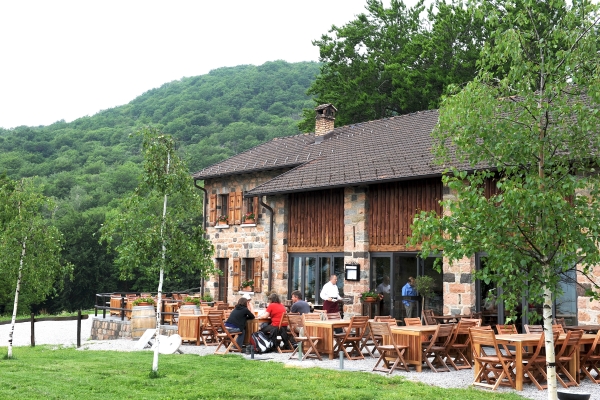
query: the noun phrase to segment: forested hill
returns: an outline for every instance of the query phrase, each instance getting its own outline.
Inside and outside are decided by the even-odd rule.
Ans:
[[[248,65],[214,70],[205,75],[180,79],[148,91],[125,105],[102,111],[93,116],[80,118],[70,123],[60,121],[48,126],[31,127],[23,126],[8,130],[0,128],[0,174],[5,173],[13,179],[35,176],[45,193],[57,199],[56,223],[66,239],[65,258],[75,265],[75,280],[67,283],[64,291],[43,306],[50,310],[73,309],[92,306],[96,292],[132,289],[131,282],[118,282],[112,258],[98,242],[97,231],[107,211],[116,206],[115,200],[136,187],[141,171],[141,137],[131,135],[140,127],[151,124],[174,136],[191,173],[270,139],[299,133],[297,126],[303,108],[315,107],[306,92],[319,72],[319,64],[313,62],[293,63],[276,61],[257,66]],[[0,278],[0,314],[11,301],[10,290],[3,290]],[[187,277],[178,277],[178,282],[166,282],[167,287],[185,288]],[[197,277],[189,277],[189,281],[197,285]]]
[[[68,196],[72,188],[79,186],[89,194],[101,189],[104,194],[113,191],[118,195],[134,187],[139,161],[140,140],[129,136],[138,128],[146,124],[160,125],[164,132],[175,136],[191,171],[195,171],[270,139],[298,133],[297,124],[304,107],[311,107],[312,103],[305,93],[319,71],[318,63],[308,62],[291,64],[283,61],[276,61],[257,66],[248,65],[214,70],[207,74],[171,82],[143,94],[126,105],[102,111],[93,116],[80,118],[70,123],[58,122],[48,126],[32,127],[21,126],[10,130],[0,129],[0,173],[5,172],[13,178],[37,175],[44,178],[48,194],[60,198]],[[95,205],[106,204],[99,198]]]

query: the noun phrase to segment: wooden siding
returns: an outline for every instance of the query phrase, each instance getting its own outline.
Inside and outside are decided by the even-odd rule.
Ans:
[[[330,249],[334,248],[342,252],[344,243],[344,194],[343,189],[331,189],[318,191],[289,194],[289,224],[288,247],[298,250],[312,248]]]
[[[407,239],[411,234],[410,226],[413,222],[415,215],[421,211],[433,211],[441,215],[442,209],[439,203],[443,197],[441,179],[437,178],[419,180],[388,183],[370,186],[368,194],[369,207],[368,216],[369,242],[371,251],[407,250]]]

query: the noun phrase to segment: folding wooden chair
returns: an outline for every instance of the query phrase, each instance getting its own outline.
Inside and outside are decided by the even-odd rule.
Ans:
[[[341,320],[341,314],[338,312],[334,312],[336,313],[326,313],[326,319],[329,320]]]
[[[515,388],[515,378],[511,367],[514,361],[513,357],[502,354],[499,349],[496,340],[494,331],[490,329],[474,328],[469,329],[475,363],[479,366],[479,371],[472,384],[494,390],[500,385],[506,385]],[[492,346],[495,352],[492,356],[483,351],[483,346]],[[479,346],[480,350],[476,351]]]
[[[369,322],[369,329],[372,335],[382,337],[388,343],[384,345],[382,340],[376,344],[377,351],[381,354],[372,371],[380,371],[389,373],[390,375],[395,369],[404,368],[408,373],[409,369],[403,356],[409,345],[398,345],[395,341],[388,323],[384,322]],[[380,362],[384,364],[380,368],[379,366]]]
[[[295,350],[292,339],[291,341],[289,336],[294,337],[292,333],[290,333],[288,329],[290,324],[289,321],[288,314],[284,313],[281,318],[279,322],[275,345],[278,353],[287,353],[296,351]],[[281,342],[283,342],[283,347],[286,349],[282,349]]]
[[[364,359],[364,355],[362,354],[360,344],[361,346],[362,337],[368,323],[369,317],[367,316],[353,316],[347,329],[344,333],[334,334],[335,345],[334,349],[334,353],[341,351],[343,351],[348,359],[354,360],[359,359]],[[356,351],[357,356],[353,357],[350,355]],[[351,348],[349,353],[346,348]]]
[[[447,361],[457,370],[471,368],[469,352],[470,346],[470,342],[469,329],[472,328],[478,327],[477,323],[481,320],[465,319],[461,319],[457,325],[450,343],[448,346],[448,352]]]
[[[552,326],[552,330],[553,332],[557,332],[564,335],[565,331],[562,325],[558,324],[553,324]]]
[[[443,371],[449,372],[450,370],[444,360],[449,357],[447,353],[449,344],[453,336],[453,333],[455,326],[454,324],[439,324],[429,342],[422,345],[423,359],[430,368],[433,371],[437,373]],[[433,357],[433,364],[428,358]],[[437,368],[433,365],[437,363]]]
[[[502,325],[499,324],[495,326],[498,334],[518,334],[518,332],[515,325],[514,324]]]
[[[303,354],[302,361],[308,358],[315,358],[322,360],[316,346],[319,341],[323,337],[313,336],[309,335],[304,328],[304,316],[299,314],[289,314],[288,318],[290,325],[290,330],[296,341],[302,343]],[[290,356],[290,359],[294,357],[300,347],[298,345]]]
[[[224,324],[222,317],[215,315],[210,314],[208,318],[214,332],[219,332],[215,335],[218,345],[213,354],[226,354],[232,351],[239,351],[241,354],[242,350],[241,347],[237,344],[236,339],[241,332],[232,333],[228,331]],[[219,349],[222,347],[226,348],[224,352],[219,352]]]
[[[600,384],[600,331],[598,331],[595,338],[593,343],[587,352],[580,354],[580,368],[584,375],[584,379],[587,376],[593,383]],[[595,379],[592,374],[595,370],[596,376]]]
[[[552,323],[552,324],[557,325],[561,325],[563,326],[563,330],[566,325],[565,318],[553,318]]]
[[[432,317],[435,316],[434,311],[431,309],[425,309],[423,312],[423,314],[426,326],[427,325],[436,325],[437,323],[437,321]]]
[[[408,326],[420,326],[422,325],[421,320],[420,318],[404,318],[405,325]]]
[[[569,364],[575,355],[581,338],[584,332],[583,330],[573,330],[568,332],[566,337],[562,344],[556,347],[555,348],[556,378],[565,388],[571,386],[579,386],[575,378],[568,371]],[[561,376],[561,372],[562,373],[567,381],[566,383]]]
[[[547,376],[545,371],[546,363],[546,358],[544,354],[545,342],[545,334],[542,334],[537,344],[533,349],[532,353],[523,354],[523,375],[526,375],[527,379],[534,383],[539,390],[545,389],[547,387],[541,385],[538,380],[541,375],[547,382]],[[555,339],[559,336],[555,335]]]
[[[544,333],[542,325],[534,325],[524,324],[523,327],[526,333],[531,334],[540,333]]]

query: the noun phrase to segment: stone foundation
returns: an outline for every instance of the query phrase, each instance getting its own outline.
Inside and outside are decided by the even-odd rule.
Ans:
[[[104,340],[127,339],[131,339],[131,320],[110,319],[108,318],[95,317],[92,322],[91,335],[91,340]],[[170,336],[178,332],[178,327],[175,325],[162,325],[160,329],[160,335]]]

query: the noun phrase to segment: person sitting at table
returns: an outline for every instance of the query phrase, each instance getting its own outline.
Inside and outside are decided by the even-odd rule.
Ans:
[[[229,317],[225,323],[225,326],[230,333],[242,332],[237,336],[236,341],[241,348],[243,346],[246,330],[246,322],[255,318],[252,305],[247,298],[243,297],[239,299],[237,304],[230,314]]]
[[[277,336],[279,336],[287,348],[289,342],[295,347],[296,345],[295,339],[287,333],[287,323],[283,322],[279,330],[279,326],[282,318],[286,311],[285,306],[280,301],[279,297],[276,293],[272,293],[268,298],[269,303],[270,303],[264,313],[257,317],[260,318],[271,318],[271,324],[261,326],[261,331],[266,334],[273,343],[276,343]]]
[[[291,296],[292,302],[294,304],[292,304],[290,312],[293,313],[297,313],[301,314],[310,313],[310,306],[306,301],[302,300],[302,295],[300,291],[297,290],[292,292]]]

